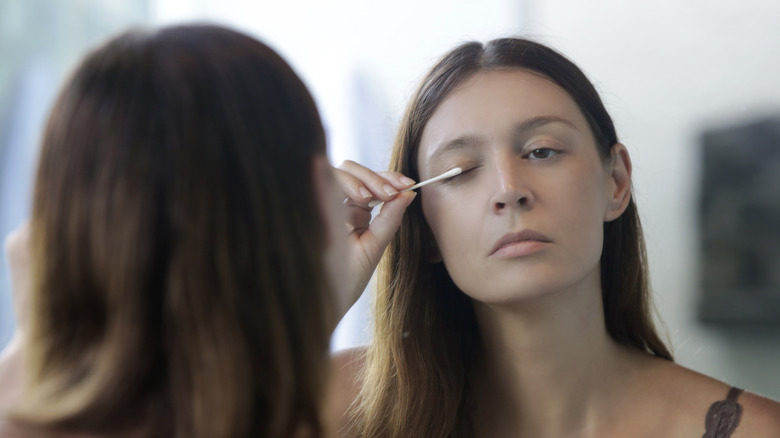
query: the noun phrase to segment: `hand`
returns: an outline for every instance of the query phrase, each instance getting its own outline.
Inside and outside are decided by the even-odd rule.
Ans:
[[[346,197],[345,202],[348,210],[346,227],[350,234],[349,241],[348,277],[344,290],[335,291],[339,296],[339,317],[343,316],[359,297],[368,284],[387,246],[400,225],[403,214],[416,196],[415,192],[398,193],[402,190],[414,185],[414,181],[398,173],[392,172],[375,172],[353,161],[344,161],[335,171],[336,177]],[[374,200],[385,201],[377,215],[371,220],[372,209],[367,205]]]
[[[19,401],[22,393],[22,383],[25,379],[23,328],[26,322],[27,306],[30,289],[29,225],[25,223],[7,235],[5,239],[5,249],[11,276],[12,294],[16,319],[16,330],[11,340],[0,352],[0,385],[3,389],[0,393],[0,412],[7,411]]]
[[[7,235],[5,239],[5,250],[10,270],[12,293],[14,304],[14,308],[18,333],[25,326],[28,312],[27,305],[31,287],[30,280],[31,273],[29,249],[30,231],[29,223],[25,223]]]

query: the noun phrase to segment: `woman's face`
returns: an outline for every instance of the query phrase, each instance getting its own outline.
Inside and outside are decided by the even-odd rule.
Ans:
[[[604,221],[617,218],[625,206],[614,200],[621,183],[614,176],[614,165],[602,159],[585,118],[572,98],[553,82],[535,73],[518,69],[479,72],[458,87],[441,103],[424,129],[417,163],[421,181],[460,166],[463,174],[422,189],[422,208],[448,272],[460,289],[477,301],[489,303],[506,303],[546,293],[579,287],[586,283],[598,285]],[[627,154],[623,150],[616,161],[631,173]]]

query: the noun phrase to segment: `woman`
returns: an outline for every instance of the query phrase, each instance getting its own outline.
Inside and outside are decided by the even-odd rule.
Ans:
[[[574,64],[549,48],[525,39],[512,38],[460,45],[441,59],[425,78],[409,104],[396,140],[390,168],[416,179],[425,179],[459,166],[462,174],[421,190],[420,201],[411,206],[387,252],[376,299],[374,343],[366,349],[344,353],[337,368],[343,400],[356,399],[350,414],[341,420],[345,434],[367,437],[556,437],[567,436],[728,437],[735,426],[738,436],[765,437],[780,436],[780,405],[754,394],[731,391],[728,385],[678,366],[653,326],[643,238],[635,204],[631,195],[631,163],[627,148],[618,141],[614,125],[592,84]]]
[[[395,173],[380,176],[352,162],[332,171],[326,156],[325,137],[316,106],[301,80],[273,50],[249,36],[215,26],[182,26],[153,31],[126,32],[88,55],[62,90],[47,124],[36,178],[29,240],[9,243],[13,261],[25,258],[17,253],[30,250],[29,307],[23,334],[26,385],[0,436],[267,437],[327,437],[330,426],[323,409],[329,375],[328,338],[337,321],[362,291],[413,194],[394,195],[410,183]],[[366,209],[345,207],[345,195],[352,205],[370,198],[387,201],[381,214],[369,225]]]

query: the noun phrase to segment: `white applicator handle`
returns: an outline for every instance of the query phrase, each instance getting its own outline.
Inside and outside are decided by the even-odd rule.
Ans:
[[[444,173],[435,177],[429,179],[416,184],[410,187],[400,191],[400,192],[404,192],[416,189],[437,181],[455,176],[463,172],[460,167],[455,167]],[[376,200],[368,202],[368,206],[372,208],[382,203],[382,201]]]

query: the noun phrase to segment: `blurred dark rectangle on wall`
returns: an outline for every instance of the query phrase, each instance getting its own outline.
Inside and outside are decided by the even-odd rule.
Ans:
[[[780,117],[769,117],[737,126],[704,131],[700,139],[703,150],[703,167],[700,191],[699,229],[700,235],[700,290],[699,317],[705,324],[780,325]]]

